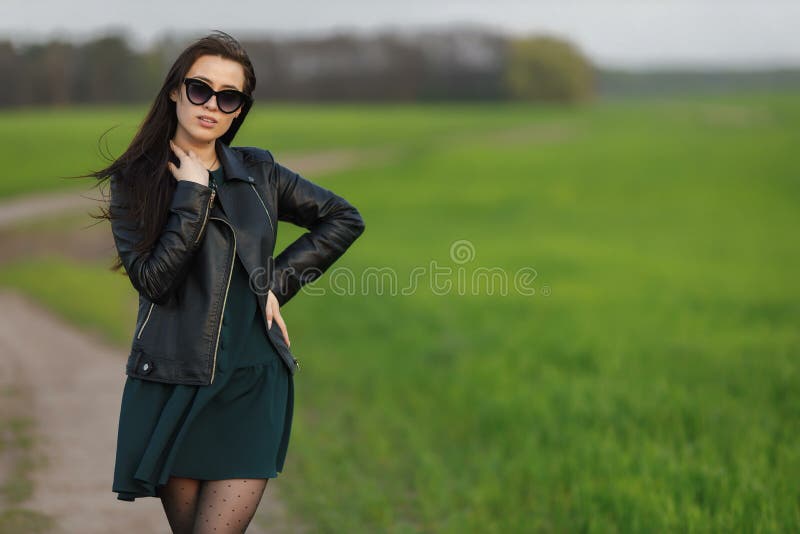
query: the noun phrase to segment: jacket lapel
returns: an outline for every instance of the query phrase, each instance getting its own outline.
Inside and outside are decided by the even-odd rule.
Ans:
[[[242,154],[217,139],[216,151],[224,170],[224,180],[217,188],[217,199],[221,203],[224,214],[215,206],[214,215],[224,219],[231,224],[235,232],[237,253],[253,282],[265,290],[269,281],[267,277],[267,261],[274,247],[272,229],[266,217],[257,192],[254,179],[243,159]]]

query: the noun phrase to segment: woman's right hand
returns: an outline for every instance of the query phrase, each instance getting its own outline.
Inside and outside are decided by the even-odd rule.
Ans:
[[[168,168],[177,180],[187,180],[208,186],[209,175],[207,169],[196,154],[191,149],[187,153],[170,139],[170,147],[179,159],[180,163],[180,167],[176,167],[171,161],[168,161]]]

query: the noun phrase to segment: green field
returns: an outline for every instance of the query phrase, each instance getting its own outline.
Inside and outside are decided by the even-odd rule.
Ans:
[[[757,94],[717,98],[624,101],[570,109],[515,105],[260,107],[252,112],[235,143],[288,151],[391,146],[399,149],[395,160],[325,175],[305,175],[350,200],[362,212],[367,230],[334,269],[350,268],[359,282],[352,294],[333,294],[329,275],[312,285],[327,295],[299,294],[283,311],[302,370],[296,375],[296,418],[281,489],[294,513],[301,514],[321,532],[787,532],[800,526],[800,249],[800,99],[790,94]],[[121,148],[144,110],[72,109],[57,112],[31,111],[0,114],[1,158],[7,163],[2,195],[55,187],[52,175],[76,174],[97,166],[96,139],[111,124],[129,124],[112,135],[113,146]],[[22,287],[84,326],[100,328],[121,343],[121,359],[134,321],[135,299],[127,279],[97,266],[53,258],[7,266],[0,273],[0,283]],[[469,280],[477,268],[493,268],[510,279],[522,268],[535,268],[534,296],[515,291],[435,291],[427,277],[432,260],[455,271],[443,278],[455,285],[459,267]],[[384,268],[405,288],[415,267],[427,270],[410,295],[361,283],[364,272]],[[468,240],[475,258],[459,265],[449,255],[456,240]],[[285,223],[279,231],[280,249],[300,232]]]

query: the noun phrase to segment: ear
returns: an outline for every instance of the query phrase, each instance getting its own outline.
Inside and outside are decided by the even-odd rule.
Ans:
[[[170,100],[174,101],[172,102],[177,102],[177,92],[176,90],[172,90],[171,92],[170,90],[169,96]]]

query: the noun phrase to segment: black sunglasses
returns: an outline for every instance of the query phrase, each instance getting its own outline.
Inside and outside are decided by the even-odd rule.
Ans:
[[[240,91],[232,89],[227,89],[220,91],[214,91],[213,88],[201,80],[193,78],[184,78],[184,83],[186,86],[186,92],[188,100],[195,105],[201,105],[207,102],[212,96],[216,96],[216,102],[219,110],[227,114],[233,113],[237,110],[246,102],[252,101],[252,98]]]

